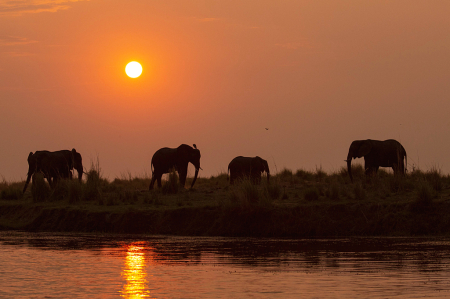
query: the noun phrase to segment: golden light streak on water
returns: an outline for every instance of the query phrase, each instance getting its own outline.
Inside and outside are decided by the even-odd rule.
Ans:
[[[122,297],[131,299],[138,298],[146,298],[150,297],[150,292],[148,286],[147,276],[146,269],[146,262],[144,254],[144,246],[137,244],[129,244],[127,250],[125,264],[121,274],[124,278],[126,282],[123,287],[121,294]]]

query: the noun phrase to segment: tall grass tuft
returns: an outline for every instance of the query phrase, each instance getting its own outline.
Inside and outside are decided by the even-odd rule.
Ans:
[[[426,179],[434,190],[437,192],[438,192],[442,191],[443,187],[442,177],[440,169],[439,169],[436,167],[432,167],[430,171],[428,171],[425,175]]]
[[[91,201],[100,200],[101,196],[101,188],[102,180],[100,176],[100,168],[98,163],[98,161],[96,166],[92,162],[91,168],[87,174],[87,179],[83,189],[83,194],[82,196],[83,200]]]
[[[308,181],[312,181],[314,178],[314,174],[312,172],[303,170],[302,169],[298,169],[295,174],[295,176],[303,180]]]
[[[321,181],[327,177],[327,175],[325,171],[324,172],[321,166],[320,167],[316,167],[316,169],[315,176],[317,181]]]
[[[4,181],[0,183],[0,197],[1,199],[12,200],[16,200],[21,199],[23,195],[21,186],[16,183],[9,183],[4,179],[2,180]]]
[[[277,175],[280,179],[288,179],[292,178],[293,174],[292,170],[285,168],[281,170]]]
[[[48,184],[46,182],[42,173],[34,173],[32,179],[31,191],[33,202],[41,202],[45,201],[49,198],[50,194],[50,188]]]
[[[162,185],[162,194],[177,194],[179,190],[179,180],[177,172],[174,170],[172,170],[169,175],[168,180],[165,184]]]
[[[278,179],[272,179],[269,184],[267,181],[264,181],[262,185],[263,185],[263,191],[271,200],[275,200],[281,197],[281,186]]]
[[[417,186],[417,193],[416,202],[414,202],[420,206],[429,206],[433,201],[434,196],[434,192],[433,188],[430,184],[430,183],[425,180],[419,181],[419,182]]]

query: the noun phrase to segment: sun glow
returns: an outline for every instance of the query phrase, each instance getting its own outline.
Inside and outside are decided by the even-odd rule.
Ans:
[[[132,78],[136,78],[140,76],[143,70],[141,64],[135,61],[132,61],[127,64],[125,68],[125,71],[128,76]]]
[[[150,296],[148,283],[147,278],[146,266],[146,262],[144,254],[144,246],[137,244],[131,244],[128,248],[125,263],[125,267],[122,272],[122,276],[125,278],[126,282],[121,292],[121,296],[127,298],[141,298]]]

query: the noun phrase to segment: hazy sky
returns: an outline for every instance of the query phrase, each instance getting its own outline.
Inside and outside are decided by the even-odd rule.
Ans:
[[[200,176],[207,177],[226,171],[228,163],[236,156],[259,156],[268,160],[272,173],[283,168],[313,170],[320,167],[329,172],[339,170],[344,165],[350,143],[357,139],[396,139],[402,143],[408,153],[408,168],[418,167],[425,171],[436,166],[445,173],[450,173],[450,1],[376,1],[228,0],[224,1],[156,0],[93,0],[89,1],[45,0],[0,1],[0,176],[9,181],[25,180],[28,167],[27,158],[30,151],[70,149],[74,148],[82,154],[85,168],[98,158],[104,177],[111,179],[125,175],[140,176],[151,174],[150,161],[154,152],[161,147],[176,147],[183,143],[197,145],[202,155]],[[133,60],[139,61],[144,69],[142,76],[136,79],[128,78],[124,71],[126,63]]]

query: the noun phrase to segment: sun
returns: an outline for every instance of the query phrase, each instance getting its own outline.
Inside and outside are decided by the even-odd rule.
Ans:
[[[125,70],[126,74],[131,78],[136,78],[140,76],[142,72],[142,67],[140,63],[135,61],[131,61],[133,62],[130,62],[126,65]]]

